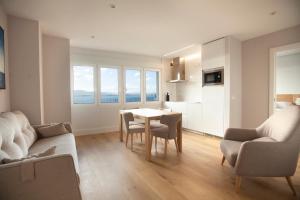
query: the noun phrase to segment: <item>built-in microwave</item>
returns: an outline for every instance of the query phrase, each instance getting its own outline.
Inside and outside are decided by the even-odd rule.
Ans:
[[[217,69],[208,70],[204,70],[202,71],[203,75],[202,80],[203,83],[202,86],[216,85],[220,85],[224,84],[224,68],[215,68]]]

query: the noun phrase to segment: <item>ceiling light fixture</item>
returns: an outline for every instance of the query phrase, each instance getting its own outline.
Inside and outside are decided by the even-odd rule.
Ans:
[[[110,6],[109,4],[110,8],[114,9],[115,7],[116,9],[116,5],[114,4],[110,4]]]
[[[269,13],[272,17],[274,15],[277,14],[277,11],[273,11]]]
[[[91,39],[95,39],[95,36],[93,35],[91,35]]]

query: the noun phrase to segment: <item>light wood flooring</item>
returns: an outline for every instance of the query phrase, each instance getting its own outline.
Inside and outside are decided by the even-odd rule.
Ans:
[[[202,199],[206,200],[223,199],[233,200],[238,199],[261,199],[265,200],[286,199],[298,199],[293,196],[285,178],[245,178],[242,180],[240,193],[238,195],[234,189],[235,177],[232,169],[226,161],[224,167],[220,166],[222,155],[219,149],[220,139],[212,137],[191,133],[183,132],[183,153],[177,157],[174,142],[170,141],[168,147],[168,154],[166,158],[164,156],[164,142],[158,139],[158,150],[156,154],[154,145],[152,149],[152,162],[146,162],[145,157],[144,144],[141,143],[139,137],[134,137],[134,152],[125,147],[125,143],[121,143],[117,133],[111,133],[76,137],[77,147],[79,159],[81,184],[80,184],[82,195],[84,200],[118,200],[135,199],[139,200],[156,199],[168,199],[172,200],[183,199],[193,199],[197,200]],[[292,179],[296,190],[300,197],[300,167],[299,163],[296,174]]]

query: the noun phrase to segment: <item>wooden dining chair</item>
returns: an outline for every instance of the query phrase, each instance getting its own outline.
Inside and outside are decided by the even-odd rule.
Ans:
[[[122,117],[124,121],[125,126],[126,138],[126,146],[127,148],[128,140],[129,135],[131,135],[131,150],[133,150],[133,134],[136,133],[140,133],[141,139],[141,143],[142,141],[142,133],[145,132],[145,128],[144,124],[139,123],[134,121],[134,118],[132,113],[131,112],[127,112],[122,114]]]
[[[157,151],[157,137],[165,139],[165,147],[164,152],[166,157],[167,153],[167,150],[168,140],[174,140],[175,146],[178,154],[179,152],[177,138],[177,123],[179,122],[180,116],[175,114],[171,115],[162,115],[160,121],[160,125],[159,127],[155,127],[151,128],[150,126],[151,134],[151,149],[152,147],[153,137],[155,137],[155,147]]]

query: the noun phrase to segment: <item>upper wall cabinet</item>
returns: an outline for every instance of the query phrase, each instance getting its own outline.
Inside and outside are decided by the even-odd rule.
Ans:
[[[205,71],[205,69],[210,69],[214,68],[223,67],[225,66],[225,38],[222,38],[208,43],[203,45],[202,48],[202,67]]]

